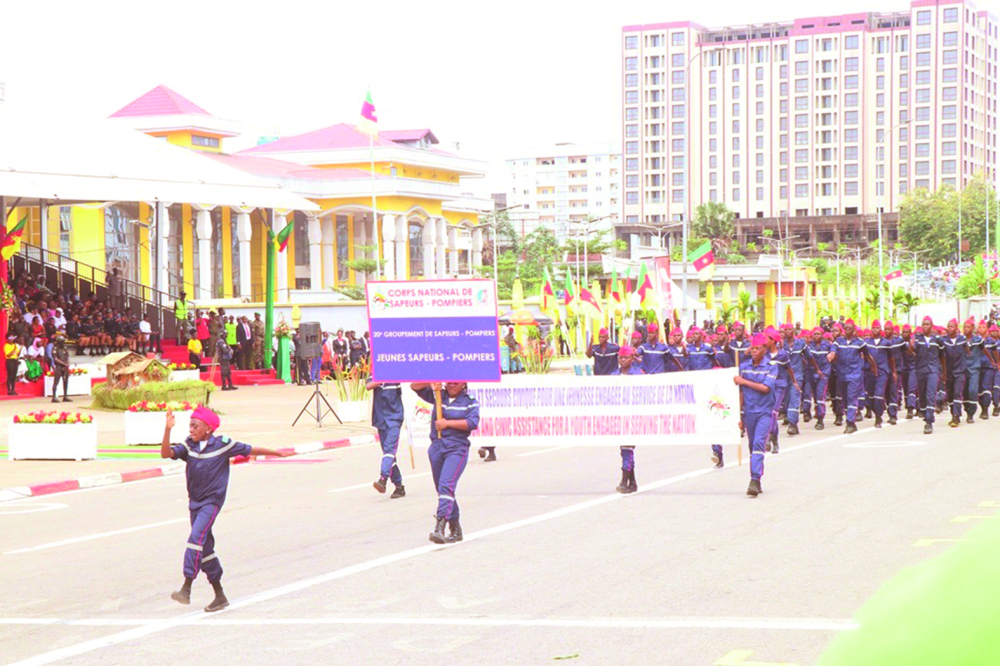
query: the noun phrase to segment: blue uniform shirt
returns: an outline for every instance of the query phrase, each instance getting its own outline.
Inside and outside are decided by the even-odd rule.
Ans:
[[[969,370],[974,371],[981,370],[986,367],[985,355],[983,354],[984,344],[984,339],[979,335],[974,333],[968,340],[969,353],[967,359],[967,366]]]
[[[967,368],[967,339],[959,333],[955,338],[951,338],[946,335],[939,338],[943,346],[947,363],[946,368],[948,375],[952,376],[966,372]]]
[[[719,367],[724,368],[731,368],[735,366],[735,355],[733,350],[726,351],[724,347],[722,348],[716,348],[715,355],[716,361]]]
[[[713,363],[714,351],[712,347],[703,342],[699,345],[695,345],[691,344],[687,345],[688,356],[687,365],[687,369],[692,371],[699,370],[706,370],[714,367]]]
[[[373,391],[372,410],[372,425],[378,429],[402,425],[404,418],[404,409],[401,394],[401,385],[397,383],[386,383],[375,387]]]
[[[209,505],[214,505],[221,508],[225,501],[229,481],[230,467],[230,458],[237,456],[249,456],[253,447],[247,444],[236,442],[225,436],[212,436],[203,442],[196,443],[189,436],[183,444],[171,446],[172,458],[186,461],[186,476],[189,499],[189,509],[193,511]]]
[[[775,399],[774,390],[778,372],[777,367],[763,361],[758,365],[754,365],[752,359],[740,364],[740,375],[748,380],[766,385],[771,389],[768,393],[762,393],[747,386],[740,386],[741,393],[743,398],[743,412],[748,413],[769,413],[773,411]]]
[[[990,337],[985,338],[983,347],[985,352],[983,356],[983,368],[989,368],[996,369],[996,365],[990,353],[995,353],[999,346],[998,341]]]
[[[820,340],[819,344],[810,342],[803,351],[816,363],[821,373],[828,378],[830,373],[830,362],[828,359],[829,352],[833,350],[830,342],[826,340]],[[808,375],[815,376],[816,371],[812,364],[806,361],[804,366]]]
[[[790,357],[788,353],[782,346],[778,346],[774,353],[769,356],[770,363],[776,370],[776,380],[775,387],[782,388],[789,386],[790,382],[787,370],[790,366]]]
[[[729,342],[731,348],[737,350],[739,355],[739,363],[742,367],[743,362],[750,360],[749,351],[751,344],[749,339],[745,338],[741,341],[734,338]]]
[[[647,374],[642,369],[638,368],[634,362],[633,363],[626,372],[621,372],[620,366],[613,371],[610,375],[640,375]]]
[[[796,380],[801,384],[803,376],[803,363],[804,361],[803,354],[805,347],[804,341],[800,339],[794,339],[791,344],[783,342],[781,346],[787,352],[789,359],[789,363]]]
[[[453,399],[449,397],[446,391],[442,388],[442,418],[452,420],[465,419],[469,427],[469,431],[447,428],[443,429],[440,438],[434,424],[436,417],[431,418],[430,436],[432,443],[442,443],[446,445],[455,445],[470,446],[469,436],[478,426],[480,416],[478,402],[466,393],[462,393]],[[429,387],[417,391],[417,395],[423,400],[431,405],[435,405],[435,392]]]
[[[658,374],[666,371],[666,367],[668,352],[668,348],[666,344],[659,342],[652,344],[647,342],[638,347],[638,352],[642,359],[642,368],[645,374]]]
[[[686,347],[682,345],[680,346],[668,346],[668,353],[671,358],[666,358],[665,361],[665,368],[667,372],[675,372],[689,369],[688,368],[688,360],[684,353]],[[675,359],[681,366],[679,370],[676,364],[670,359]]]
[[[594,360],[594,375],[609,375],[617,366],[617,361],[619,346],[609,341],[603,351],[599,345],[595,345],[591,348]]]
[[[914,334],[912,341],[914,345],[915,357],[915,371],[920,374],[940,374],[941,369],[940,358],[940,354],[943,346],[939,337],[935,335],[925,336],[922,332]]]
[[[886,373],[890,372],[889,358],[893,351],[893,347],[892,342],[884,337],[876,338],[872,337],[865,340],[869,354],[875,362],[877,368],[880,373]]]
[[[903,340],[900,336],[898,339],[899,344],[897,362],[897,370],[913,372],[915,368],[916,357],[914,352],[910,349],[908,341]]]
[[[854,337],[849,341],[843,336],[836,339],[834,346],[836,368],[839,376],[856,378],[862,374],[865,363],[864,352],[867,346],[864,340]]]

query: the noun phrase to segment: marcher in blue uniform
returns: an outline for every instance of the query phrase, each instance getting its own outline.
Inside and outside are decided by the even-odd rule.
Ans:
[[[790,372],[794,380],[789,386],[786,393],[784,404],[784,410],[788,423],[787,435],[792,436],[799,434],[798,424],[800,415],[799,411],[802,400],[802,387],[804,382],[803,354],[806,342],[797,338],[795,328],[790,324],[785,323],[782,327],[782,333],[783,337],[782,346],[788,356]]]
[[[590,342],[586,351],[586,357],[594,359],[593,375],[609,375],[617,368],[617,357],[619,349],[618,345],[609,341],[609,334],[607,329],[601,328],[598,337],[599,342],[597,346]]]
[[[810,341],[804,350],[803,356],[805,359],[804,368],[805,388],[803,400],[803,416],[809,413],[815,403],[815,429],[823,430],[825,426],[824,421],[826,413],[826,401],[831,364],[828,358],[833,346],[827,341],[823,339],[823,328],[815,327],[812,332]]]
[[[915,356],[915,363],[914,370],[917,382],[917,406],[919,410],[923,411],[925,423],[924,434],[932,434],[935,418],[938,388],[941,379],[943,346],[938,336],[934,334],[933,320],[928,316],[923,319],[921,329],[912,336],[910,343],[910,347]]]
[[[892,344],[890,340],[883,336],[880,320],[873,320],[871,327],[871,336],[865,341],[867,352],[874,362],[874,368],[866,378],[869,403],[875,414],[875,428],[881,428],[883,424],[882,418],[886,410],[886,396],[890,378],[895,372],[894,358],[892,356]]]
[[[963,325],[963,335],[967,338],[968,349],[964,406],[967,417],[967,423],[975,423],[975,415],[979,405],[981,382],[984,371],[985,356],[984,351],[984,338],[976,332],[975,320],[970,318]]]
[[[960,335],[958,320],[953,318],[948,322],[946,335],[940,339],[944,350],[944,361],[946,401],[950,408],[952,418],[948,425],[956,429],[960,424],[964,403],[968,350],[968,342],[964,335]]]
[[[840,394],[842,398],[847,422],[844,434],[850,434],[857,431],[856,421],[862,392],[863,368],[866,360],[872,368],[872,373],[877,374],[878,370],[866,349],[866,343],[856,336],[856,326],[852,319],[848,319],[844,325],[844,335],[836,340],[828,357],[831,362],[836,360],[840,386]]]
[[[666,371],[665,367],[668,360],[668,346],[658,340],[659,334],[659,328],[657,324],[649,324],[647,328],[647,340],[637,348],[637,353],[641,360],[641,369],[644,374],[659,374]]]
[[[981,384],[979,399],[981,410],[980,418],[984,420],[988,419],[992,400],[993,390],[996,381],[997,365],[996,360],[997,342],[990,333],[988,324],[982,320],[979,324],[979,335],[984,339]]]
[[[903,400],[900,379],[903,362],[902,360],[904,343],[899,334],[900,329],[888,320],[883,327],[883,336],[888,340],[893,367],[893,371],[888,378],[886,392],[886,410],[889,425],[897,425],[897,419]]]
[[[670,341],[668,345],[668,355],[665,362],[665,372],[675,372],[684,371],[688,369],[687,347],[684,343],[684,336],[682,330],[678,327],[671,331],[670,336]]]
[[[696,327],[690,327],[689,332],[692,341],[686,347],[687,357],[687,364],[686,369],[690,371],[706,370],[715,367],[715,351],[712,346],[704,342],[704,336],[702,330]]]
[[[215,599],[205,608],[206,612],[218,611],[229,605],[221,584],[223,569],[214,549],[213,526],[225,502],[229,481],[230,459],[237,456],[255,456],[259,455],[285,457],[293,454],[291,450],[277,451],[232,441],[229,437],[214,435],[221,423],[217,414],[208,408],[200,406],[192,412],[189,428],[189,437],[180,445],[170,445],[170,433],[175,424],[175,418],[171,410],[167,410],[164,435],[161,444],[161,458],[186,461],[186,475],[191,531],[186,546],[183,564],[184,582],[180,590],[171,594],[172,599],[182,604],[190,604],[191,586],[200,571],[204,571],[215,592]]]
[[[391,480],[395,487],[394,492],[390,495],[392,499],[405,497],[405,490],[396,457],[401,429],[404,419],[401,385],[397,383],[368,382],[366,389],[373,391],[372,408],[372,425],[378,430],[382,454],[379,479],[372,486],[380,493],[386,493],[387,480]]]
[[[727,329],[724,325],[720,325],[717,329],[713,346],[715,350],[715,363],[718,368],[730,368],[735,367],[737,351],[730,346]],[[720,444],[711,444],[712,454],[711,459],[717,469],[724,468],[723,446]]]
[[[906,412],[906,420],[912,420],[917,407],[917,378],[915,367],[916,355],[910,344],[913,332],[909,324],[905,324],[902,328],[900,337],[901,345],[897,361],[898,372],[900,389],[904,397]]]
[[[992,416],[996,417],[1000,416],[1000,327],[996,324],[991,324],[989,328],[990,336],[994,343],[993,352],[994,365],[995,369],[992,391],[992,406],[993,404]]]
[[[635,446],[623,445],[620,449],[622,464],[622,479],[616,491],[625,494],[637,492],[637,483],[635,477],[635,465],[634,452]],[[646,374],[634,363],[635,355],[635,350],[628,345],[619,349],[618,361],[619,367],[610,374],[615,375],[639,375]]]
[[[749,355],[750,340],[747,336],[745,326],[743,323],[736,321],[732,327],[732,337],[729,343],[731,348],[737,350],[739,355],[738,364],[741,365],[750,358]]]
[[[741,421],[749,441],[750,451],[750,466],[751,480],[746,494],[754,498],[762,492],[761,481],[764,471],[765,443],[771,430],[771,422],[775,407],[774,388],[778,369],[765,360],[767,340],[764,334],[756,334],[753,339],[750,350],[751,359],[740,365],[740,374],[733,378],[736,385],[740,386],[741,396]]]
[[[768,353],[765,358],[778,369],[775,384],[773,388],[774,396],[774,412],[771,422],[770,435],[766,444],[766,450],[775,454],[779,453],[779,411],[783,404],[790,385],[794,383],[795,379],[791,372],[789,354],[781,344],[781,337],[779,332],[771,326],[764,332],[768,342]]]
[[[438,494],[438,503],[434,529],[429,538],[434,543],[442,544],[462,541],[462,530],[459,519],[460,511],[456,496],[457,485],[468,461],[470,448],[469,434],[478,427],[480,415],[478,402],[467,393],[467,384],[463,382],[447,382],[441,396],[442,416],[432,420],[430,431],[431,445],[427,451],[432,470],[433,483]],[[436,404],[435,394],[441,385],[429,383],[413,383],[410,388],[423,400],[432,405]],[[445,535],[445,523],[449,526],[449,535]]]

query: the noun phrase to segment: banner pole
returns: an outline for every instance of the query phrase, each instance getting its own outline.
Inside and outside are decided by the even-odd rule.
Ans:
[[[261,369],[264,374],[272,367],[273,354],[272,350],[274,327],[274,296],[276,275],[275,270],[276,259],[275,254],[275,236],[265,214],[265,224],[267,231],[266,241],[267,245],[266,266],[266,285],[265,336],[263,350],[264,368]]]

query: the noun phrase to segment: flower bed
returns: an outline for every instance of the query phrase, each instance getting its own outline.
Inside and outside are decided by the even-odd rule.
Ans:
[[[104,383],[95,385],[93,391],[95,406],[113,410],[126,411],[135,403],[145,401],[156,402],[189,401],[193,403],[207,403],[209,394],[217,389],[216,385],[198,380],[197,381],[165,382],[148,382],[137,387],[129,389],[115,389]]]
[[[157,402],[151,401],[141,401],[129,406],[128,411],[134,413],[150,413],[165,412],[169,409],[175,412],[186,411],[192,411],[199,405],[184,401]]]
[[[195,365],[190,363],[183,362],[181,363],[171,363],[167,365],[167,368],[172,371],[176,371],[193,370],[198,368]]]
[[[8,458],[12,460],[23,459],[65,459],[72,460],[95,459],[97,455],[97,426],[92,416],[68,412],[35,412],[15,416],[8,427]]]
[[[75,367],[69,367],[69,374],[72,378],[72,376],[80,375],[89,374],[85,368]],[[50,370],[46,372],[46,377],[54,377],[54,370]]]

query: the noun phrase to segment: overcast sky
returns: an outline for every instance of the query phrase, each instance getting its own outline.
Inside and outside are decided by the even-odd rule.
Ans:
[[[650,0],[580,3],[516,0],[485,4],[453,1],[305,2],[188,1],[60,2],[1,0],[0,5],[0,80],[7,83],[7,105],[101,118],[108,115],[162,82],[218,117],[242,121],[250,141],[261,135],[288,135],[342,122],[355,123],[367,88],[370,84],[382,128],[431,127],[447,150],[459,142],[461,154],[499,164],[516,147],[558,142],[618,142],[621,25],[689,19],[709,27],[790,19],[815,12],[814,6],[788,0],[759,3],[714,0],[689,6]],[[908,0],[844,0],[823,6],[827,15],[855,11],[897,11],[909,8]],[[996,12],[999,0],[979,4]],[[482,184],[483,194],[494,188],[492,179]]]

